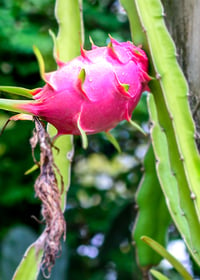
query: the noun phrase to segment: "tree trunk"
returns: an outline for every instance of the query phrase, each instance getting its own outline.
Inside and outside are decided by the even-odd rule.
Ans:
[[[164,6],[166,17],[166,22],[169,30],[175,42],[177,48],[178,58],[179,62],[188,81],[190,89],[190,103],[197,130],[197,142],[199,149],[200,147],[200,127],[200,110],[198,110],[200,106],[200,34],[199,30],[200,24],[200,0],[162,0]]]

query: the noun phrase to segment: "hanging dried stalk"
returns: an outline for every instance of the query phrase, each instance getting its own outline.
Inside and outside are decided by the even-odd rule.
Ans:
[[[41,266],[44,275],[46,270],[48,273],[47,278],[50,274],[52,268],[55,263],[55,260],[58,256],[61,250],[60,241],[62,237],[65,239],[66,231],[66,225],[64,217],[61,208],[61,195],[58,188],[55,170],[58,171],[53,159],[52,150],[52,145],[51,140],[42,123],[37,117],[34,117],[35,123],[35,129],[32,137],[30,140],[34,161],[35,160],[34,153],[35,148],[39,143],[40,149],[40,162],[38,163],[40,167],[40,174],[36,180],[34,185],[36,196],[41,200],[42,204],[42,209],[41,211],[43,219],[45,223],[45,228],[42,234],[39,239],[40,241],[38,245],[44,250]]]

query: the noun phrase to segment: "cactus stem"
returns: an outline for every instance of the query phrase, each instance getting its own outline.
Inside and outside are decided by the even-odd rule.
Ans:
[[[142,26],[142,30],[144,33],[148,33],[147,32],[146,28]]]

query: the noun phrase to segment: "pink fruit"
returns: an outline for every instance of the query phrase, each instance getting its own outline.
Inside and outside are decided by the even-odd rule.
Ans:
[[[119,42],[111,38],[111,41],[107,47],[98,47],[93,44],[91,50],[87,51],[82,49],[80,56],[66,63],[57,62],[60,67],[57,71],[45,74],[45,79],[46,85],[42,88],[36,90],[33,94],[33,100],[16,106],[24,112],[33,114],[52,124],[57,128],[58,134],[67,134],[80,135],[80,128],[87,134],[92,134],[112,129],[122,120],[130,120],[133,110],[137,104],[143,91],[147,89],[147,84],[149,80],[149,76],[147,75],[148,61],[147,57],[144,51],[134,45],[130,42]]]

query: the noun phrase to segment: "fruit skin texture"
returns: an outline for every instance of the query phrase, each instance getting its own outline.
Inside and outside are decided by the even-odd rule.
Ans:
[[[34,101],[31,101],[27,104],[18,105],[23,111],[35,115],[52,124],[57,128],[58,135],[65,134],[81,135],[80,128],[87,134],[92,134],[104,131],[108,131],[116,126],[122,120],[130,120],[132,113],[140,98],[143,91],[148,89],[147,84],[150,79],[147,74],[148,64],[148,60],[144,51],[139,48],[134,46],[131,42],[119,42],[111,38],[111,41],[107,47],[98,47],[92,44],[92,50],[88,51],[81,49],[81,55],[66,63],[58,62],[59,70],[45,74],[45,81],[46,83],[44,87],[36,90],[33,94]]]

